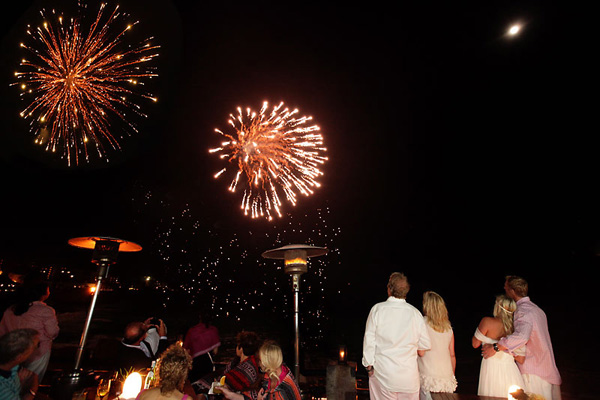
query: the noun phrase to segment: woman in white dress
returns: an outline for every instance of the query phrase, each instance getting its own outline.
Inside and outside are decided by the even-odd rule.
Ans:
[[[452,393],[456,390],[457,384],[455,373],[456,361],[454,347],[454,334],[449,320],[448,313],[445,303],[441,296],[434,292],[428,291],[423,294],[423,312],[427,328],[431,341],[431,349],[426,351],[419,351],[418,365],[419,369],[421,388],[420,396],[421,400],[427,399],[431,399],[430,392],[441,392]]]
[[[482,359],[480,370],[478,392],[478,396],[502,397],[506,398],[510,385],[516,385],[520,387],[524,387],[523,379],[516,363],[515,359],[520,362],[524,362],[524,348],[520,348],[515,355],[500,351],[490,358]],[[496,299],[493,313],[493,317],[484,317],[481,321],[472,339],[472,344],[474,348],[478,348],[484,343],[492,344],[497,343],[499,339],[513,332],[513,314],[516,309],[516,305],[515,301],[504,295],[498,295]]]

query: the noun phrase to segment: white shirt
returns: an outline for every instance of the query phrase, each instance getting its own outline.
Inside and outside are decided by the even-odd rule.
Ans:
[[[365,367],[373,365],[375,376],[384,388],[392,392],[413,393],[418,392],[420,388],[419,374],[417,361],[418,355],[416,350],[427,350],[431,348],[431,343],[422,314],[413,306],[407,303],[405,299],[401,299],[390,296],[387,301],[376,304],[372,307],[367,320],[363,345],[363,357],[362,362]]]
[[[132,345],[122,342],[122,344],[128,347],[137,348],[144,352],[145,356],[149,358],[156,358],[160,340],[167,339],[167,337],[159,335],[156,328],[153,326],[148,329],[146,337],[143,340],[139,345]]]

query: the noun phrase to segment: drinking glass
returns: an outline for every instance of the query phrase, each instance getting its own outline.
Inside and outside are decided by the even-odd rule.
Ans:
[[[103,378],[105,379],[100,379],[97,389],[97,394],[100,399],[102,399],[109,394],[112,380],[111,379]]]

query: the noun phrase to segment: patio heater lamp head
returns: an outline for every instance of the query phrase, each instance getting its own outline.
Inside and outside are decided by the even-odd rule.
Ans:
[[[71,246],[88,249],[93,249],[92,262],[97,265],[106,264],[110,265],[116,263],[118,254],[120,252],[135,252],[139,251],[143,248],[138,244],[120,239],[109,237],[93,236],[95,237],[87,237],[71,238],[68,242]]]
[[[266,251],[262,253],[262,257],[269,259],[284,259],[284,271],[289,274],[295,275],[299,275],[307,272],[307,258],[326,254],[328,250],[322,247],[318,247],[300,244],[293,244],[291,245],[287,245],[279,248]]]

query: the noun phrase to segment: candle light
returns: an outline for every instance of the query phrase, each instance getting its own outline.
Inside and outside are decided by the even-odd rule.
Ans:
[[[339,349],[339,364],[345,364],[346,362],[346,358],[347,354],[346,347],[345,345],[341,345]]]
[[[523,390],[518,386],[516,385],[511,385],[508,390],[508,392],[507,396],[508,400],[518,400],[512,395],[518,395],[519,392]]]
[[[134,372],[128,375],[123,386],[123,390],[121,396],[120,394],[120,399],[135,399],[141,390],[142,386],[142,377],[138,372]]]

